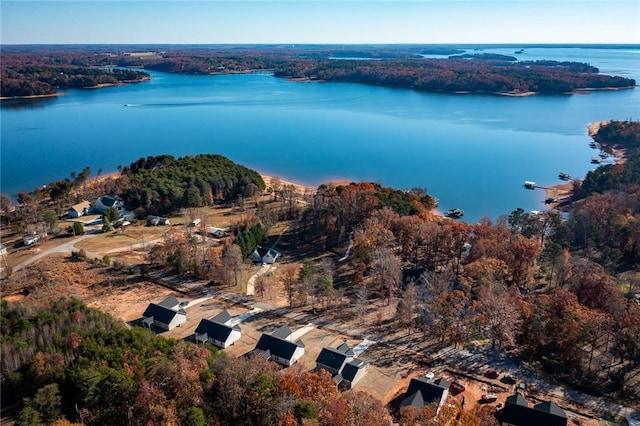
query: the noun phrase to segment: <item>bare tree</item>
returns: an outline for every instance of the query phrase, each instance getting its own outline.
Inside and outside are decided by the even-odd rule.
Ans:
[[[278,193],[281,191],[282,187],[282,182],[279,177],[272,177],[270,180],[270,185],[273,192],[274,197],[274,201],[277,201]]]
[[[414,283],[409,283],[401,299],[399,300],[396,312],[396,318],[401,326],[407,328],[409,337],[413,331],[413,327],[415,323],[414,317],[417,308],[418,296],[416,287]]]
[[[364,324],[365,322],[367,310],[369,293],[366,283],[362,283],[357,289],[355,293],[356,299],[355,301],[356,305],[356,310],[361,324]]]
[[[283,287],[284,292],[288,299],[289,303],[289,307],[292,308],[295,302],[299,297],[301,293],[300,281],[298,278],[299,268],[293,265],[284,265],[281,269],[281,276]]]
[[[514,346],[516,337],[519,333],[523,321],[522,312],[519,307],[514,292],[518,290],[513,287],[510,291],[505,285],[495,285],[491,287],[487,286],[481,287],[478,292],[478,296],[475,307],[479,315],[478,321],[482,326],[483,333],[491,340],[492,347],[502,348],[503,346],[510,347]]]
[[[386,293],[387,297],[387,305],[389,305],[391,299],[398,290],[401,279],[401,259],[390,249],[385,247],[375,249],[372,254],[372,267],[373,275],[375,276],[381,287],[381,291]]]
[[[234,279],[233,281],[236,286],[238,285],[238,276],[241,269],[243,259],[240,247],[235,244],[229,244],[223,249],[222,258],[222,264],[224,272],[224,276],[226,279],[226,283],[230,286],[230,278],[232,274]]]

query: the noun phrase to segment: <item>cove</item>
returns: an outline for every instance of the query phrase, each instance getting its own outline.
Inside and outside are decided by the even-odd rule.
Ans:
[[[592,121],[638,119],[640,92],[636,89],[594,92],[582,95],[516,97],[427,93],[343,83],[292,82],[261,73],[237,75],[193,76],[151,72],[152,81],[94,90],[72,90],[54,99],[1,102],[1,191],[10,195],[58,180],[89,166],[94,174],[101,168],[105,173],[149,155],[170,154],[176,157],[201,153],[218,153],[261,172],[312,185],[335,179],[358,181],[367,180],[402,189],[424,187],[440,201],[440,209],[460,208],[465,211],[464,221],[475,222],[485,215],[494,220],[518,208],[544,210],[544,192],[524,190],[523,182],[530,179],[545,187],[559,182],[557,176],[560,170],[578,178],[594,167],[589,159],[598,153],[590,148],[587,125]],[[540,53],[527,48],[523,55],[559,60],[580,60],[601,67],[600,71],[640,79],[639,51],[549,48]]]

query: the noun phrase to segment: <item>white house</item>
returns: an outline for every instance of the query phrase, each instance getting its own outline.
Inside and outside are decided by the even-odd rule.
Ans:
[[[274,263],[281,254],[274,249],[270,248],[266,248],[258,245],[254,250],[254,251],[249,254],[248,258],[254,262],[260,262],[268,264]]]
[[[365,374],[368,366],[366,362],[355,358],[355,354],[345,342],[336,348],[324,347],[316,359],[316,370],[323,369],[328,371],[332,374],[334,382],[341,388],[349,389],[357,383]]]
[[[177,300],[174,296],[170,296],[157,304],[151,303],[144,312],[142,316],[142,324],[145,326],[150,327],[154,325],[162,329],[170,330],[186,322],[186,312],[181,308],[179,303],[176,305]]]
[[[113,195],[103,195],[97,199],[94,206],[95,210],[103,214],[108,208],[113,207],[118,210],[122,210],[124,206],[124,202],[120,197]]]
[[[365,374],[368,368],[368,363],[360,359],[354,359],[344,365],[341,374],[343,380],[339,384],[340,388],[349,389],[356,385]]]
[[[77,218],[84,215],[88,214],[91,208],[91,205],[89,201],[83,201],[83,202],[76,204],[72,206],[68,209],[67,214],[69,218]]]
[[[237,325],[231,325],[231,317],[228,311],[224,310],[209,320],[203,318],[195,330],[195,341],[201,343],[209,342],[219,348],[224,349],[234,344],[241,336],[241,328]]]
[[[268,360],[274,361],[286,367],[291,366],[303,356],[305,350],[302,341],[292,342],[292,331],[285,325],[276,330],[270,335],[266,334],[262,334],[254,350]]]
[[[446,379],[440,378],[434,381],[431,381],[424,377],[419,377],[417,378],[412,378],[404,398],[401,403],[401,407],[408,406],[413,406],[419,408],[434,402],[438,404],[437,414],[447,398],[450,384]]]

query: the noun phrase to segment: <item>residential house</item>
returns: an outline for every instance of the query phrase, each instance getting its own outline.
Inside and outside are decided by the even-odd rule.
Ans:
[[[442,378],[432,381],[424,377],[419,377],[417,378],[412,378],[405,397],[401,403],[401,407],[410,406],[421,408],[432,403],[437,403],[438,405],[437,412],[439,412],[440,408],[444,403],[448,394],[450,384],[446,379]]]
[[[359,381],[366,371],[368,364],[364,361],[356,359],[353,351],[345,342],[336,348],[324,347],[316,359],[316,370],[323,369],[332,374],[334,382],[340,387],[349,389]]]
[[[3,255],[7,254],[7,249],[5,245],[0,243],[0,255]]]
[[[169,218],[157,216],[153,216],[151,215],[147,217],[147,225],[151,226],[166,225],[166,226],[170,225],[170,221]]]
[[[181,307],[179,303],[176,305],[177,300],[174,296],[170,296],[157,304],[151,302],[142,315],[142,325],[150,328],[152,324],[164,330],[170,330],[186,322],[186,311]]]
[[[343,381],[338,384],[341,389],[349,389],[356,385],[365,374],[368,368],[369,364],[365,361],[356,358],[349,362],[345,364],[341,373]]]
[[[88,201],[84,201],[82,202],[74,205],[69,208],[67,214],[69,218],[77,218],[82,216],[88,214],[91,208],[91,203]]]
[[[269,360],[274,361],[286,367],[293,365],[304,353],[304,344],[300,341],[294,342],[291,330],[285,325],[274,331],[271,335],[263,333],[255,347],[254,351]]]
[[[171,296],[166,297],[163,301],[159,302],[158,305],[169,309],[176,310],[176,311],[180,309],[180,303],[177,298],[173,295],[169,295]]]
[[[402,272],[402,287],[405,288],[412,283],[416,285],[420,285],[425,283],[425,268],[405,268]]]
[[[96,200],[94,207],[95,210],[103,214],[108,208],[113,207],[120,211],[124,206],[124,201],[119,197],[115,195],[103,195]]]
[[[521,394],[517,393],[505,399],[506,400],[502,415],[501,426],[536,426],[540,425],[551,426],[567,426],[567,415],[561,408],[551,401],[543,402],[534,406],[533,408],[529,407],[527,402]]]
[[[195,341],[201,343],[209,342],[219,348],[224,349],[234,344],[241,336],[241,328],[237,325],[231,325],[231,315],[225,310],[208,320],[209,319],[202,319],[195,331]]]
[[[280,255],[275,249],[267,248],[258,245],[250,254],[248,258],[254,262],[259,262],[267,264],[273,264]]]

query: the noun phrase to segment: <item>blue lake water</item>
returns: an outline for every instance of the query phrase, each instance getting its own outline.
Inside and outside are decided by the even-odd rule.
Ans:
[[[598,153],[588,147],[587,125],[592,121],[640,118],[640,88],[616,91],[599,91],[583,95],[512,97],[477,95],[434,94],[343,83],[304,83],[282,80],[265,73],[241,75],[189,76],[151,72],[152,81],[95,90],[71,90],[61,97],[24,102],[1,102],[1,192],[12,195],[68,176],[89,166],[94,173],[112,171],[143,156],[165,154],[180,156],[202,153],[219,153],[236,162],[265,173],[316,186],[331,179],[367,180],[398,188],[426,187],[440,202],[441,210],[458,207],[465,211],[464,221],[474,222],[486,215],[494,219],[519,207],[527,210],[544,208],[544,191],[523,190],[523,181],[532,180],[543,186],[559,183],[557,175],[561,170],[579,178],[594,167],[589,159]],[[549,59],[587,62],[600,68],[601,72],[634,78],[640,83],[640,50],[557,48],[525,48],[519,59]],[[519,47],[488,49],[484,51],[511,54]]]

